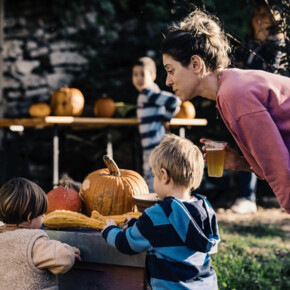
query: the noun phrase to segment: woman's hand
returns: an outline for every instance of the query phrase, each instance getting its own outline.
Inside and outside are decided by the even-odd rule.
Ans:
[[[241,156],[234,150],[230,147],[226,145],[225,149],[226,153],[224,163],[224,169],[228,170],[237,171],[248,171],[248,172],[252,171],[246,159],[242,156]],[[211,141],[212,140],[203,138],[199,140],[201,141],[199,142],[204,143],[207,141]],[[206,147],[204,146],[203,145],[202,149],[205,153],[206,151]],[[206,163],[206,153],[203,154]]]
[[[102,231],[101,232],[102,234],[104,230],[108,227],[113,225],[116,226],[117,225],[114,219],[110,219],[106,220],[106,225],[104,226]]]

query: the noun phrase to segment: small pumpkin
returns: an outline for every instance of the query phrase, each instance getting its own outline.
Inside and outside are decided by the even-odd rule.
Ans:
[[[106,216],[123,214],[127,212],[132,212],[137,210],[133,200],[133,196],[150,193],[148,187],[145,181],[141,175],[133,170],[119,169],[115,162],[109,156],[105,155],[103,158],[107,168],[98,170],[91,173],[85,178],[81,186],[80,193],[79,193],[83,201],[85,214],[90,217],[93,210],[95,210],[101,214]]]
[[[56,116],[79,116],[82,114],[84,107],[84,97],[80,90],[73,88],[72,88],[65,87],[58,90],[53,91],[51,98],[51,103],[52,113]]]
[[[78,193],[73,187],[68,180],[62,180],[60,185],[49,192],[47,194],[48,204],[48,208],[46,212],[47,213],[49,213],[56,210],[67,210],[77,212],[81,212],[82,208],[82,201]]]
[[[51,109],[49,105],[45,103],[39,103],[35,104],[32,104],[29,108],[29,115],[32,117],[36,117],[43,118],[50,115],[51,113]]]
[[[94,107],[94,115],[98,117],[110,118],[111,117],[115,114],[116,108],[114,100],[106,96],[106,94],[104,94],[102,98],[100,98],[95,102]]]
[[[175,118],[178,118],[191,119],[195,118],[196,114],[195,108],[193,104],[189,101],[185,101],[184,103],[183,101],[180,107],[180,111],[175,115]]]

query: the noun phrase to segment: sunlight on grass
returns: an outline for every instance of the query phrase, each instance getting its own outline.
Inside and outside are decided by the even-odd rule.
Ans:
[[[290,240],[286,238],[285,233],[281,230],[272,226],[264,226],[260,225],[248,226],[241,226],[234,224],[226,224],[221,223],[220,226],[221,241],[219,245],[219,252],[212,256],[212,265],[217,273],[219,285],[219,289],[276,289],[290,289]]]

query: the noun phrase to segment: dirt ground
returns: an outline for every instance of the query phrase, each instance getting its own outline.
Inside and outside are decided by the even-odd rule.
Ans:
[[[290,214],[287,214],[283,209],[279,208],[266,208],[258,207],[258,211],[256,213],[242,214],[238,214],[233,212],[229,209],[220,209],[222,208],[216,210],[218,221],[220,223],[233,223],[243,225],[250,225],[248,224],[254,225],[261,224],[265,225],[274,226],[284,231],[286,235],[286,237],[290,239]]]

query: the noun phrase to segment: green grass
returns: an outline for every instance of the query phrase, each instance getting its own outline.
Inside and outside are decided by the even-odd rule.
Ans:
[[[219,289],[248,289],[260,289],[267,290],[290,289],[290,240],[286,238],[285,232],[276,227],[259,225],[242,226],[234,224],[220,223],[220,228],[221,240],[218,253],[212,256],[212,267],[216,270],[218,278]]]

